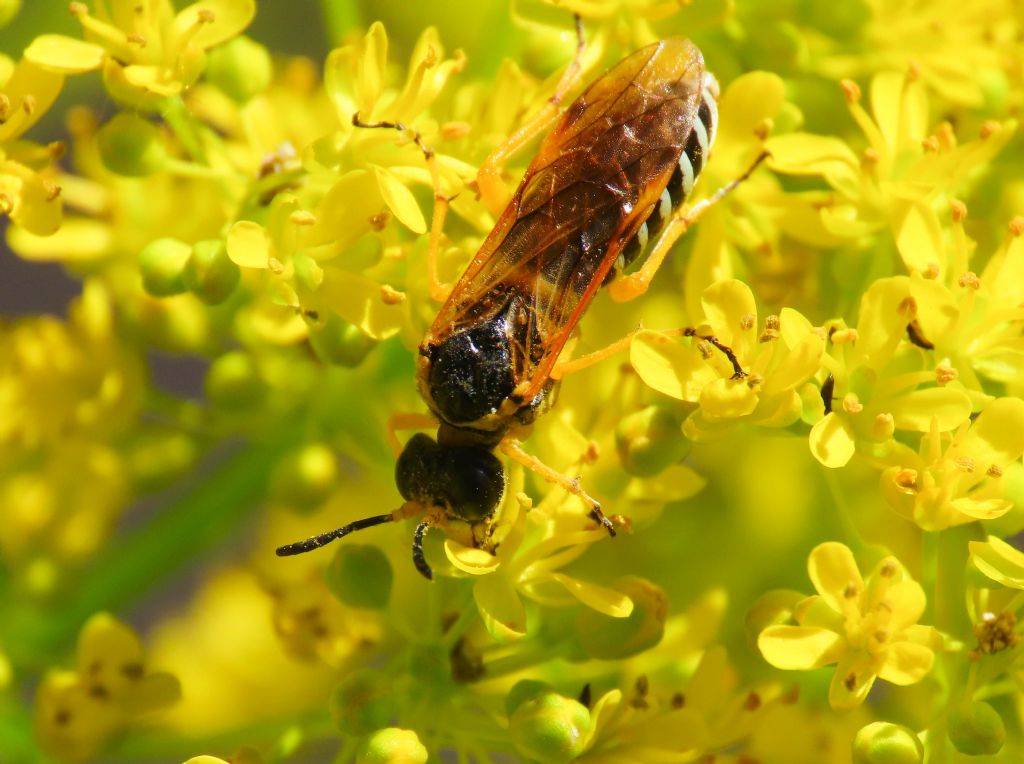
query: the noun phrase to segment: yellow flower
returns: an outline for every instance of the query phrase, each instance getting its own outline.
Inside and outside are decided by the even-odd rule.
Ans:
[[[917,77],[886,71],[873,78],[871,85],[872,119],[860,104],[860,89],[854,82],[843,82],[849,110],[869,143],[860,158],[839,138],[799,132],[770,138],[765,145],[772,154],[771,167],[777,172],[793,175],[819,175],[835,190],[833,201],[820,209],[821,223],[832,235],[854,238],[888,227],[907,269],[927,272],[946,264],[941,228],[933,205],[936,199],[961,187],[975,168],[986,166],[1011,138],[1017,126],[1014,121],[985,123],[978,139],[959,145],[948,122],[929,132],[929,102],[923,86]]]
[[[0,215],[7,215],[18,227],[38,235],[50,235],[60,226],[62,209],[61,190],[55,181],[50,165],[63,151],[62,144],[43,146],[18,139],[45,114],[60,92],[64,79],[62,75],[47,71],[26,60],[21,60],[5,78],[0,74],[0,180]]]
[[[136,108],[154,109],[167,97],[177,96],[198,78],[205,63],[205,51],[238,35],[251,21],[255,12],[255,0],[205,0],[190,5],[176,14],[172,0],[155,0],[141,4],[134,0],[111,0],[98,4],[95,16],[83,2],[70,2],[70,9],[83,26],[86,41],[55,34],[39,35],[24,52],[27,60],[52,71],[71,74],[102,70],[106,86],[111,95]]]
[[[837,663],[829,693],[830,704],[837,709],[853,708],[863,702],[877,678],[899,685],[909,685],[922,680],[933,667],[936,633],[933,628],[916,624],[925,610],[926,598],[921,586],[911,579],[898,561],[891,556],[881,560],[866,580],[862,578],[849,548],[837,542],[827,542],[814,548],[809,556],[808,571],[818,593],[797,604],[793,614],[798,625],[773,625],[763,630],[758,637],[758,646],[767,661],[778,668],[790,670],[808,670]]]
[[[1024,400],[1008,397],[995,399],[972,421],[965,421],[945,444],[937,424],[922,439],[920,455],[905,446],[898,446],[889,460],[896,464],[886,469],[882,476],[882,492],[889,504],[898,512],[926,530],[940,530],[954,525],[1000,517],[1013,507],[1013,503],[1004,497],[1002,473],[1020,459],[1024,449]]]
[[[73,671],[52,671],[45,676],[37,692],[35,704],[35,728],[37,737],[49,752],[63,759],[75,761],[91,758],[111,736],[129,725],[138,717],[169,706],[179,700],[180,690],[177,679],[168,673],[147,673],[140,641],[131,629],[108,614],[100,613],[90,618],[82,628],[77,649],[77,669]]]
[[[802,405],[797,389],[818,371],[824,347],[823,338],[800,313],[785,308],[779,316],[767,316],[763,326],[758,325],[757,308],[750,288],[735,279],[712,284],[703,292],[703,323],[698,329],[699,335],[711,335],[735,354],[736,362],[747,376],[737,377],[735,366],[722,350],[698,336],[692,343],[675,341],[663,332],[640,331],[631,342],[631,361],[634,369],[650,387],[674,398],[699,405],[683,425],[683,432],[692,440],[705,440],[743,420],[763,426],[784,427],[797,421]]]

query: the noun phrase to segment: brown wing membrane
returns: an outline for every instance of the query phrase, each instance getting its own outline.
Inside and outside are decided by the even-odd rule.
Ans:
[[[527,399],[540,390],[572,330],[624,246],[643,223],[666,186],[696,117],[704,69],[700,51],[685,39],[669,39],[636,51],[596,81],[572,104],[542,144],[514,196],[439,313],[426,339],[439,342],[452,332],[481,319],[480,309],[494,302],[487,297],[498,292],[516,292],[534,308],[535,328],[525,334],[532,346],[524,348],[526,374],[516,382],[530,381]]]

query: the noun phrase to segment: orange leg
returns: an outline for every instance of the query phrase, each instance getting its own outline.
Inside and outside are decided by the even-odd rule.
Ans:
[[[645,293],[653,277],[662,264],[675,242],[710,208],[731,192],[750,176],[753,172],[770,154],[764,150],[743,174],[722,187],[711,196],[686,209],[682,209],[669,219],[652,250],[639,270],[612,283],[608,289],[613,299],[617,301],[627,301]]]
[[[588,494],[580,487],[578,479],[571,478],[555,470],[524,450],[518,440],[509,436],[501,441],[500,447],[503,453],[540,476],[547,481],[561,487],[568,492],[578,497],[591,506],[590,516],[597,522],[606,529],[610,536],[614,537],[616,533],[613,523],[606,517],[602,511],[600,503]]]
[[[416,412],[402,412],[389,415],[386,426],[388,443],[396,459],[403,450],[403,445],[397,436],[397,431],[415,429],[433,429],[438,425],[437,421],[433,416]]]
[[[546,132],[560,114],[560,104],[566,95],[577,82],[582,72],[582,57],[585,46],[582,23],[580,16],[574,15],[577,39],[576,50],[572,60],[560,79],[553,94],[545,105],[503,143],[488,156],[480,167],[475,181],[478,192],[494,216],[500,215],[507,203],[509,194],[500,177],[501,167],[511,157],[540,134]]]
[[[352,118],[352,123],[355,127],[392,129],[402,133],[409,133],[413,142],[419,147],[424,156],[425,162],[430,173],[434,197],[434,202],[427,259],[428,277],[431,298],[438,302],[444,302],[451,290],[451,285],[442,283],[438,274],[438,256],[442,241],[444,224],[451,199],[441,192],[441,179],[435,152],[424,144],[420,133],[400,122],[391,122],[383,121],[371,123],[362,122],[357,112]]]

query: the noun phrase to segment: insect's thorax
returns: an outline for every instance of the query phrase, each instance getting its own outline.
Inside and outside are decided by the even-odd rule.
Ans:
[[[513,289],[495,291],[486,302],[465,313],[465,320],[442,338],[427,337],[420,349],[418,376],[421,395],[442,424],[446,440],[471,442],[494,446],[511,427],[530,424],[540,411],[552,385],[547,385],[529,400],[522,394],[529,381],[529,372],[540,359],[529,356],[538,353],[543,344],[527,301]]]

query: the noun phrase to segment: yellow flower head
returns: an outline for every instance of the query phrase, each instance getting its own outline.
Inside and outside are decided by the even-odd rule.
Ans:
[[[814,548],[809,556],[808,571],[818,593],[794,606],[793,616],[798,625],[774,625],[762,630],[758,638],[758,646],[767,661],[778,668],[790,670],[807,670],[837,663],[829,691],[829,701],[834,708],[851,708],[863,702],[877,678],[899,685],[909,685],[922,680],[933,667],[936,633],[933,628],[916,624],[925,610],[925,595],[920,585],[909,578],[901,564],[893,556],[881,560],[866,579],[861,576],[851,551],[843,544],[829,541]]]

